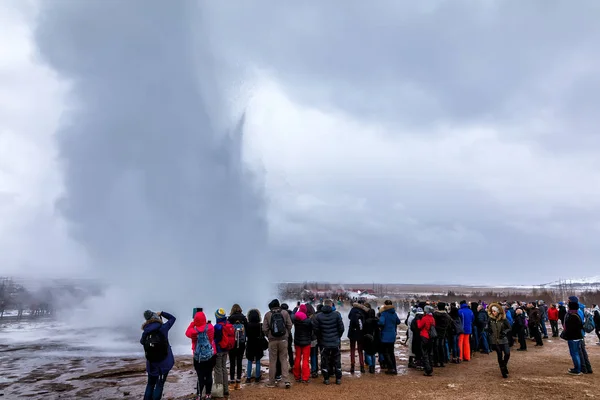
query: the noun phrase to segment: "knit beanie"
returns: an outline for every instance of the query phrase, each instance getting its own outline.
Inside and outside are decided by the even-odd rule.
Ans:
[[[215,317],[217,320],[221,320],[226,318],[226,313],[224,309],[222,308],[220,308],[215,311]]]
[[[423,308],[419,307],[417,307],[416,312],[417,315],[421,314],[421,316],[424,312],[423,313]]]
[[[579,303],[578,297],[576,296],[570,296],[568,299],[569,302]]]
[[[278,299],[275,299],[271,301],[268,306],[269,306],[269,309],[279,308],[280,307],[280,303]]]
[[[577,302],[569,301],[568,305],[568,309],[571,310],[577,311],[579,308],[579,303]]]
[[[150,310],[145,310],[143,316],[144,314],[144,319],[147,321],[151,319],[153,319],[152,318],[154,314],[155,313]]]
[[[424,312],[427,314],[432,314],[434,310],[435,309],[431,306],[427,305],[426,307],[425,305]]]

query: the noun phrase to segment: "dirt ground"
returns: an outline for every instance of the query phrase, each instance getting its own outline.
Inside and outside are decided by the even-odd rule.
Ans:
[[[343,364],[344,374],[341,387],[336,385],[324,386],[321,378],[312,380],[309,384],[294,384],[290,390],[282,388],[266,388],[263,383],[243,385],[242,389],[231,393],[230,400],[245,399],[345,399],[384,398],[421,399],[431,398],[456,399],[581,399],[599,397],[600,379],[596,374],[573,377],[566,373],[572,365],[566,343],[558,339],[548,339],[543,348],[535,348],[531,342],[528,352],[512,352],[509,365],[510,377],[503,380],[498,369],[495,353],[488,355],[476,354],[471,362],[434,369],[433,377],[425,377],[422,372],[406,368],[406,348],[398,344],[396,351],[400,372],[399,376],[349,374],[349,351],[343,351]],[[42,365],[39,358],[22,358],[22,354],[32,354],[31,348],[25,350],[1,348],[0,398],[11,399],[113,399],[142,398],[146,380],[144,364],[140,360],[127,358],[67,359]],[[174,400],[193,399],[196,376],[191,364],[191,356],[178,356],[176,365],[169,377],[163,398]],[[596,345],[595,335],[588,335],[587,347],[592,366],[597,368],[596,373],[600,373],[600,346]],[[267,365],[263,363],[263,374],[267,373]]]

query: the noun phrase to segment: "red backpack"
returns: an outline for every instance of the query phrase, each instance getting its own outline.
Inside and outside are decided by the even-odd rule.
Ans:
[[[228,351],[234,348],[235,344],[235,332],[234,328],[232,324],[226,321],[225,323],[220,323],[222,326],[222,337],[219,343],[220,348]]]

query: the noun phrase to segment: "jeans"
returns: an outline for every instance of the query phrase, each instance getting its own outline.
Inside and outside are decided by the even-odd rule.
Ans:
[[[144,396],[144,400],[160,400],[162,397],[163,390],[168,374],[167,372],[166,374],[157,376],[148,376],[148,380]]]
[[[197,388],[198,394],[200,397],[205,389],[205,395],[209,395],[212,393],[213,377],[213,370],[216,363],[216,356],[213,356],[210,360],[202,362],[198,362],[194,360],[194,368],[196,371],[198,379],[198,384]]]
[[[488,343],[488,339],[487,334],[485,331],[486,330],[481,330],[480,337],[480,343],[482,348],[485,353],[489,353],[490,351]]]
[[[293,372],[296,380],[308,381],[310,374],[309,360],[310,356],[310,345],[305,346],[295,346],[295,362]]]
[[[351,367],[355,366],[355,357],[356,349],[358,346],[359,364],[361,367],[364,365],[363,350],[362,341],[358,340],[350,339],[350,353]]]
[[[234,382],[234,378],[237,382],[241,382],[242,370],[242,363],[245,350],[245,346],[241,345],[239,348],[235,348],[229,351],[229,356],[230,362],[229,367],[230,369],[229,374],[229,378],[230,382]]]
[[[451,345],[452,353],[452,357],[456,359],[460,359],[460,355],[458,343],[459,335],[454,335],[451,337],[451,341],[452,347]]]
[[[478,327],[474,325],[472,328],[472,332],[471,339],[472,341],[470,349],[473,353],[479,350],[479,332]]]
[[[375,366],[375,355],[370,355],[365,353],[364,355],[365,361],[368,366]]]
[[[557,337],[559,336],[558,321],[556,320],[550,320],[550,323],[552,331],[552,337]]]
[[[341,379],[342,375],[341,364],[341,353],[338,347],[332,348],[323,348],[321,355],[321,362],[322,374],[324,379],[329,379],[331,372],[335,371],[335,375],[336,379]]]
[[[580,345],[580,340],[568,340],[568,345],[570,354],[574,365],[573,369],[575,373],[580,373],[581,371]]]
[[[249,360],[247,362],[247,371],[246,369],[247,374],[247,378],[252,378],[253,361]],[[260,360],[256,360],[255,362],[256,366],[256,374],[255,376],[258,380],[261,376],[261,369]]]
[[[214,382],[215,386],[218,385],[223,385],[223,394],[229,393],[228,379],[227,368],[227,364],[228,352],[220,352],[222,353],[217,353],[216,358],[216,362],[214,370]]]
[[[548,335],[547,331],[546,322],[547,319],[542,317],[541,322],[541,329],[544,336],[547,337]]]
[[[310,359],[311,363],[311,372],[313,373],[317,373],[318,371],[318,354],[319,354],[317,346],[313,346],[315,347],[311,347]]]

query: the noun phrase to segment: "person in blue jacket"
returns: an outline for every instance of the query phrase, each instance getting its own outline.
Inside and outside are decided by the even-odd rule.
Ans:
[[[470,361],[471,355],[470,336],[472,332],[472,328],[474,319],[474,314],[468,305],[465,299],[460,302],[459,317],[462,322],[463,326],[463,332],[464,333],[460,334],[458,343],[459,345],[460,357],[462,361]]]
[[[148,358],[147,344],[146,341],[149,335],[158,332],[162,342],[159,346],[166,346],[166,357],[161,360],[155,361],[146,360],[146,368],[148,376],[148,380],[144,396],[144,400],[161,400],[164,387],[168,374],[174,365],[174,358],[171,347],[168,340],[168,333],[176,320],[175,316],[163,311],[155,313],[148,309],[144,313],[145,322],[142,326],[143,331],[140,342],[144,347]],[[166,318],[168,320],[164,324],[162,318]]]
[[[581,372],[585,374],[591,374],[593,371],[585,345],[585,340],[586,332],[582,329],[583,340],[580,341],[580,345],[579,350],[581,362]],[[585,304],[580,303],[577,296],[569,296],[569,302],[578,303],[579,305],[579,309],[577,312],[582,322],[585,323]]]
[[[397,375],[397,366],[394,351],[394,346],[397,334],[397,327],[400,323],[400,319],[397,315],[391,300],[386,300],[384,304],[380,309],[381,315],[379,321],[379,325],[382,326],[381,331],[381,342],[384,356],[388,369],[385,374]]]

